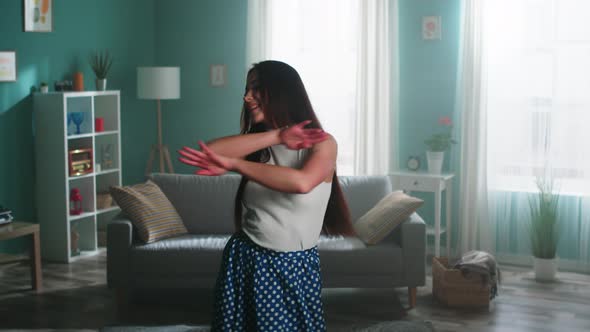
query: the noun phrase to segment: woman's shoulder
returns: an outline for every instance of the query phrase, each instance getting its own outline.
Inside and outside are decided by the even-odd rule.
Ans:
[[[327,139],[315,144],[315,145],[311,147],[311,150],[322,149],[333,149],[337,150],[338,145],[336,140],[332,134],[326,133],[327,135]]]

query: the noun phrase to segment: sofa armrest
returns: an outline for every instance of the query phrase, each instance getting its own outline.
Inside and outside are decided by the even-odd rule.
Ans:
[[[108,224],[107,229],[107,283],[109,288],[120,287],[126,287],[127,285],[129,273],[128,269],[129,265],[129,250],[132,244],[133,234],[133,228],[131,221],[120,215]]]
[[[414,213],[400,226],[399,243],[402,249],[403,256],[405,277],[406,281],[410,287],[422,286],[425,285],[426,263],[426,226],[424,220],[416,213]]]

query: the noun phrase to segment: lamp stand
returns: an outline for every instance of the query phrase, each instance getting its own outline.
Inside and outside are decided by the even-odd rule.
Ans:
[[[170,154],[167,146],[162,143],[162,131],[161,110],[161,106],[160,99],[157,99],[157,118],[158,140],[158,144],[152,145],[149,159],[147,163],[145,174],[148,175],[152,172],[152,164],[154,160],[155,155],[158,154],[159,156],[159,168],[161,173],[174,173],[174,171],[170,157]],[[165,168],[165,163],[168,168],[167,172]]]

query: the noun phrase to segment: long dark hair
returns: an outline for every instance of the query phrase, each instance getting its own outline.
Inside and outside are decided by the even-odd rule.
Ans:
[[[302,80],[296,70],[287,64],[279,61],[263,61],[253,65],[248,72],[248,78],[256,74],[256,87],[259,92],[263,111],[266,122],[277,128],[298,123],[307,120],[312,120],[306,127],[313,128],[322,128],[312,106]],[[332,179],[331,192],[323,222],[322,233],[332,235],[354,235],[349,209],[340,186],[335,169]],[[251,115],[247,110],[247,106],[244,101],[241,114],[241,134],[261,132],[269,129],[265,123],[254,124]],[[246,177],[242,177],[235,199],[234,210],[234,221],[236,230],[241,229],[242,215],[242,200],[245,186],[248,181]],[[266,148],[247,155],[245,160],[266,163],[270,157],[270,149]]]

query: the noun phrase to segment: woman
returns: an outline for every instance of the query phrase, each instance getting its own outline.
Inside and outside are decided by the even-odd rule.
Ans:
[[[241,119],[241,134],[217,139],[207,144],[200,142],[201,152],[187,147],[179,152],[183,163],[201,168],[195,174],[215,176],[231,171],[242,174],[242,178],[235,200],[235,222],[237,231],[226,244],[216,286],[215,305],[212,331],[322,331],[326,329],[321,301],[320,263],[317,246],[320,233],[353,235],[348,208],[343,197],[335,171],[337,151],[337,144],[333,137],[322,130],[298,73],[287,64],[276,61],[263,61],[253,66],[248,73]]]

